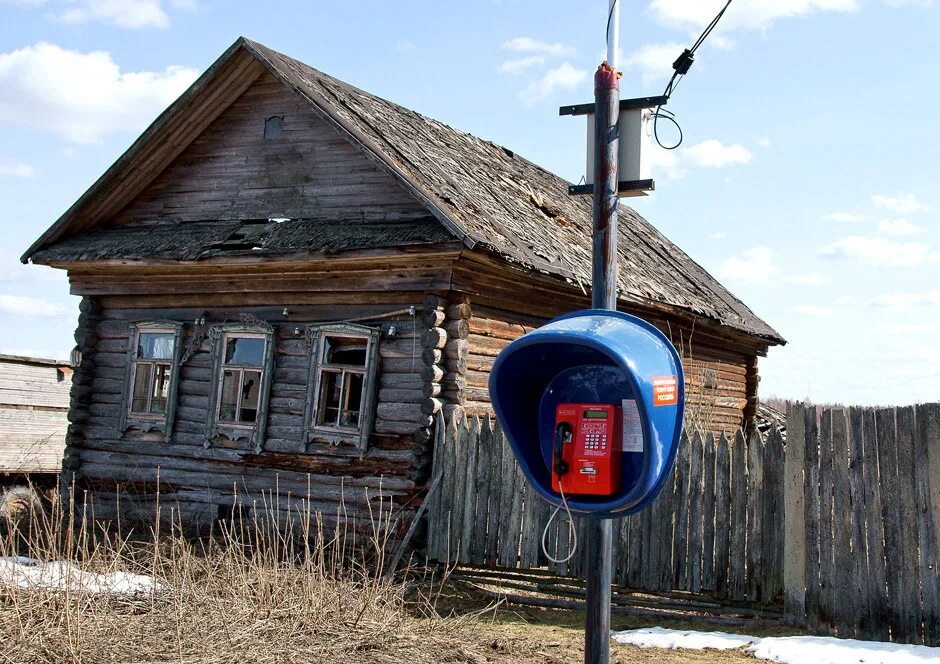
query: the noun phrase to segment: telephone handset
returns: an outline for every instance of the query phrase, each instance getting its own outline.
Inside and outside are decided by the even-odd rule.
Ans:
[[[613,494],[619,489],[622,447],[622,411],[620,407],[607,404],[559,404],[556,409],[556,421],[552,460],[552,490],[570,495],[589,495],[608,496]]]

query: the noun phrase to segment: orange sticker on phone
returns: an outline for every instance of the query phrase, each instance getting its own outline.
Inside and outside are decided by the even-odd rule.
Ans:
[[[677,376],[654,376],[652,380],[653,388],[653,400],[654,406],[661,406],[676,405],[678,401]]]

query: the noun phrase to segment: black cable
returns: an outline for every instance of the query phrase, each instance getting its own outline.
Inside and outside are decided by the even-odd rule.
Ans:
[[[609,41],[610,31],[610,27],[614,11],[618,3],[616,2],[611,5],[608,16],[605,37],[605,42],[609,50],[610,43]]]
[[[686,49],[673,64],[674,71],[662,95],[667,102],[678,86],[683,76],[688,73],[694,61],[694,55],[698,49],[710,35],[718,24],[733,0],[728,0],[724,6],[706,27],[690,48]],[[667,150],[676,150],[683,142],[683,133],[681,127],[675,118],[675,113],[663,110],[661,103],[653,113],[653,134],[656,141],[661,147]],[[673,124],[679,132],[679,139],[674,145],[668,146],[662,143],[658,135],[658,122],[662,117]]]

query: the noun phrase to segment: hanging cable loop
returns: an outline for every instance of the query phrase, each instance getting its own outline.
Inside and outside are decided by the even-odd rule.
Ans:
[[[714,30],[733,0],[728,0],[724,6],[706,27],[698,38],[690,48],[685,49],[672,65],[674,71],[662,95],[667,102],[674,92],[682,78],[688,73],[694,63],[695,53]],[[664,110],[661,103],[652,114],[653,126],[653,136],[659,146],[667,150],[675,150],[682,144],[684,136],[681,127],[675,118],[675,114]],[[670,145],[665,145],[659,137],[658,124],[661,118],[674,125],[678,131],[678,141]]]

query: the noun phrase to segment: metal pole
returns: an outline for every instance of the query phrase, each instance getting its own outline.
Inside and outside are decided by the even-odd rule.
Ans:
[[[617,310],[618,264],[617,260],[618,152],[619,84],[616,69],[604,62],[598,69],[595,76],[595,125],[593,225],[593,264],[592,307],[598,309]],[[588,518],[585,653],[585,664],[607,664],[609,660],[611,588],[612,576],[612,525],[609,519]],[[610,26],[608,32],[608,56],[611,63],[616,59],[617,42],[618,0],[611,0]]]

